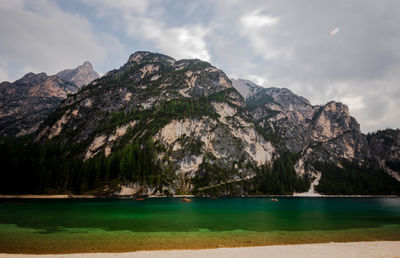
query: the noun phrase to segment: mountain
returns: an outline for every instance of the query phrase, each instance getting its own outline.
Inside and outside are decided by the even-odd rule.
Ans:
[[[57,141],[76,150],[75,157],[84,160],[103,157],[109,160],[116,159],[120,160],[120,173],[130,173],[126,177],[130,179],[139,178],[142,171],[136,171],[129,166],[133,166],[138,170],[143,170],[144,164],[138,161],[130,161],[132,153],[141,149],[149,149],[156,155],[147,157],[157,166],[146,170],[154,170],[146,175],[151,177],[140,185],[141,189],[154,186],[153,181],[159,184],[157,177],[165,177],[173,182],[162,186],[169,187],[170,192],[180,191],[185,192],[206,187],[228,181],[249,178],[255,176],[255,167],[272,162],[275,151],[273,145],[258,133],[245,107],[242,96],[233,88],[229,79],[222,71],[201,60],[177,60],[164,55],[147,52],[138,52],[130,56],[126,64],[119,69],[111,71],[101,78],[93,82],[76,94],[66,99],[57,111],[51,115],[38,131],[35,141],[40,143],[50,140]],[[126,172],[122,159],[119,155],[128,155]],[[131,149],[133,144],[138,150]],[[127,153],[121,154],[124,149]],[[169,175],[172,170],[174,175]]]
[[[97,72],[93,70],[93,66],[90,62],[86,61],[81,65],[74,69],[70,69],[64,70],[56,74],[58,77],[66,81],[72,82],[78,86],[79,87],[81,87],[100,77],[100,76]]]
[[[61,101],[65,99],[70,94],[74,94],[79,90],[81,86],[86,84],[94,79],[99,77],[97,73],[93,71],[92,65],[86,61],[83,65],[79,66],[75,69],[66,70],[61,72],[56,75],[49,76],[44,73],[28,73],[20,79],[12,83],[3,81],[0,85],[0,135],[15,135],[19,136],[34,133],[37,129],[42,121],[53,111],[57,108]]]
[[[243,79],[232,80],[233,86],[247,96],[245,100],[249,111],[255,120],[257,125],[263,129],[267,138],[273,139],[273,143],[279,148],[284,148],[300,155],[294,166],[298,175],[308,175],[315,180],[316,185],[320,179],[325,180],[324,171],[328,169],[323,163],[328,164],[330,170],[334,169],[338,170],[355,169],[373,171],[382,170],[400,181],[397,173],[393,173],[385,163],[380,161],[389,158],[379,156],[375,150],[379,147],[372,148],[367,139],[366,135],[362,134],[360,127],[355,118],[351,117],[347,106],[339,102],[331,101],[324,105],[312,106],[308,100],[284,88],[263,88]],[[385,148],[393,148],[385,143]]]
[[[139,51],[131,55],[124,65],[91,82],[76,93],[66,97],[53,112],[49,114],[30,138],[2,138],[0,142],[0,163],[3,169],[0,192],[7,193],[82,193],[102,196],[113,195],[152,195],[195,194],[201,196],[227,195],[294,194],[400,194],[400,184],[398,180],[398,134],[387,131],[367,136],[361,133],[359,125],[349,113],[347,106],[334,101],[321,105],[314,106],[306,99],[284,88],[264,88],[245,80],[230,80],[223,71],[206,62],[196,59],[177,60],[165,55],[143,51]]]
[[[367,135],[368,142],[371,149],[372,154],[378,159],[380,165],[386,168],[387,172],[400,181],[400,130],[387,129],[385,130],[380,130],[374,133]]]

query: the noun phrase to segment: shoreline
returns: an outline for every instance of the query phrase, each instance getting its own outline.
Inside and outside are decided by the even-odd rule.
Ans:
[[[76,198],[87,199],[99,198],[93,195],[62,195],[64,194],[56,195],[38,195],[26,194],[28,195],[23,194],[19,195],[20,194],[17,194],[13,195],[0,195],[0,199],[72,199]]]
[[[400,251],[400,241],[375,241],[367,242],[335,242],[310,244],[276,245],[267,246],[245,247],[222,248],[214,249],[195,249],[173,250],[143,251],[120,253],[85,253],[63,254],[47,254],[43,255],[27,254],[12,254],[0,253],[0,258],[19,257],[65,257],[69,257],[73,258],[78,257],[138,257],[157,257],[161,258],[168,257],[205,257],[209,258],[216,257],[266,257],[267,254],[270,257],[348,257],[399,257]]]
[[[48,195],[42,194],[38,195],[28,194],[19,194],[1,195],[0,193],[0,199],[97,199],[114,199],[112,198],[119,199],[135,199],[135,196],[114,195],[110,196],[103,196],[103,197],[92,195],[72,195],[62,194]],[[231,197],[240,198],[260,198],[277,197],[281,197],[288,198],[286,197],[301,198],[356,198],[396,198],[400,197],[400,196],[396,195],[317,195],[312,195],[308,196],[302,195],[248,195],[246,196],[221,196],[216,198],[227,198]],[[210,198],[210,196],[179,195],[169,196],[165,196],[151,195],[144,198]]]

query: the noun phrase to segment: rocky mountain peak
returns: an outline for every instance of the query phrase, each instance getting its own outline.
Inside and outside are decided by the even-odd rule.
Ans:
[[[175,62],[175,59],[166,55],[151,52],[147,51],[137,51],[129,57],[128,62],[129,63],[133,63],[152,62],[166,62],[172,64]]]
[[[252,82],[248,80],[240,79],[231,79],[233,87],[235,87],[242,96],[246,99],[255,94],[262,89],[264,88],[260,86],[259,86]]]
[[[45,73],[28,73],[21,78],[13,83],[0,83],[0,104],[1,108],[0,115],[0,135],[15,135],[19,136],[34,133],[46,117],[59,106],[60,102],[66,98],[70,94],[76,93],[80,87],[99,77],[98,73],[94,71],[90,62],[86,61],[81,65],[74,69],[70,69],[60,72],[56,75],[49,76]]]
[[[81,87],[100,77],[100,76],[97,72],[93,70],[93,67],[91,63],[87,61],[86,60],[83,64],[74,69],[67,69],[60,72],[56,74],[56,75],[62,79],[75,83],[78,87]]]
[[[39,73],[35,74],[35,73],[30,72],[26,74],[22,77],[22,78],[15,81],[14,83],[20,85],[30,84],[31,85],[40,83],[46,80],[48,76],[47,75],[46,73]]]
[[[271,96],[274,100],[276,102],[286,107],[293,106],[311,106],[311,104],[308,100],[303,97],[299,96],[295,94],[290,90],[286,88],[281,88],[269,87],[271,88],[266,88],[266,93]]]
[[[328,112],[336,112],[341,113],[348,117],[350,117],[350,114],[348,106],[340,102],[332,101],[329,102],[323,106],[324,110]]]
[[[214,67],[207,62],[197,59],[186,59],[178,60],[162,54],[143,51],[138,51],[131,55],[126,63],[119,69],[108,72],[102,77],[114,80],[123,81],[137,88],[145,89],[154,88],[154,92],[163,92],[157,97],[160,99],[169,99],[176,96],[197,98],[206,96],[228,88],[232,88],[232,83],[223,71]],[[236,94],[236,98],[241,98],[240,94]]]
[[[85,68],[93,70],[93,66],[92,65],[89,61],[85,61],[81,66],[85,67]]]

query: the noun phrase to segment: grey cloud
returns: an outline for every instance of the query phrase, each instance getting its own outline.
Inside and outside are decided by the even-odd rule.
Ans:
[[[109,35],[101,33],[95,33],[89,21],[81,15],[64,12],[52,1],[24,1],[16,0],[0,5],[0,32],[2,36],[0,39],[0,49],[1,57],[7,63],[2,65],[3,69],[13,67],[18,67],[18,69],[12,71],[13,79],[18,78],[28,71],[39,72],[43,71],[52,74],[66,68],[72,68],[88,60],[98,65],[103,65],[107,59],[112,45],[112,50],[118,53],[118,49],[122,47],[118,40]]]
[[[396,96],[391,92],[400,85],[397,77],[395,82],[391,79],[399,70],[393,69],[400,65],[400,30],[398,24],[400,24],[400,1],[317,1],[305,0],[301,1],[235,1],[232,5],[225,1],[216,6],[220,15],[213,20],[216,28],[229,24],[229,30],[218,37],[230,42],[238,42],[237,37],[243,41],[236,44],[236,48],[242,47],[240,54],[240,61],[233,64],[220,61],[222,69],[229,66],[229,73],[246,78],[251,74],[265,78],[265,86],[287,87],[309,99],[315,104],[323,103],[331,99],[362,99],[364,107],[353,109],[352,113],[360,122],[364,131],[375,130],[387,126],[400,127],[399,110],[393,108]],[[249,31],[240,26],[241,17],[258,10],[260,14],[279,18],[279,22],[272,26],[265,26]],[[212,56],[223,59],[227,55],[230,60],[238,56],[237,51],[230,51],[230,48],[219,47],[222,43],[212,50]],[[341,30],[331,37],[330,32],[338,26]],[[236,35],[232,35],[231,29],[237,31]],[[269,56],[268,52],[277,53]]]
[[[151,51],[158,51],[179,58],[202,57],[210,60],[212,64],[223,70],[230,76],[253,80],[267,86],[286,87],[307,98],[314,104],[323,104],[330,100],[337,100],[349,105],[352,115],[358,119],[364,132],[387,127],[400,127],[399,101],[400,63],[400,1],[384,0],[337,0],[218,0],[190,1],[184,0],[171,2],[162,0],[136,1],[119,0],[111,1],[82,0],[82,4],[90,7],[101,21],[113,25],[114,31],[93,31],[89,19],[79,14],[79,3],[76,14],[65,13],[52,2],[41,1],[33,3],[46,4],[61,16],[61,20],[49,15],[35,15],[25,10],[23,13],[9,12],[0,7],[0,32],[8,37],[0,38],[0,51],[4,60],[18,60],[29,68],[46,69],[56,69],[60,63],[67,67],[81,57],[94,61],[95,66],[109,59],[108,55],[121,48],[134,52],[135,42]],[[10,76],[10,71],[5,69],[8,64],[0,63],[0,76]],[[115,59],[107,64],[109,68],[118,67],[124,58]],[[329,35],[334,28],[341,28],[337,34]],[[121,34],[125,45],[119,47]],[[103,44],[104,33],[109,43]],[[76,20],[71,31],[71,19]],[[13,5],[21,1],[10,1]],[[54,26],[48,25],[54,21]]]

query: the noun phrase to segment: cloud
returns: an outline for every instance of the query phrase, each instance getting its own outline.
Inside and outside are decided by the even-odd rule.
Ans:
[[[266,86],[286,87],[307,98],[314,104],[323,104],[330,100],[341,101],[349,105],[351,114],[357,118],[364,132],[386,127],[400,127],[400,112],[395,107],[399,102],[394,93],[398,86],[400,78],[394,78],[400,64],[400,31],[397,26],[400,22],[400,2],[392,1],[354,1],[350,4],[346,1],[319,1],[315,0],[297,1],[276,1],[272,0],[258,1],[221,1],[213,7],[218,16],[213,17],[212,24],[219,34],[218,39],[229,42],[226,48],[224,43],[213,45],[211,54],[218,57],[220,67],[230,74],[244,78],[252,78]],[[211,35],[213,30],[209,28]]]
[[[257,11],[247,14],[242,17],[241,16],[241,21],[245,27],[250,28],[248,29],[258,28],[266,26],[271,26],[277,24],[279,20],[279,18],[260,14],[262,12],[261,10],[257,10]]]
[[[66,68],[73,68],[87,60],[99,65],[104,64],[109,56],[109,50],[106,48],[113,44],[113,48],[117,53],[119,48],[123,47],[118,40],[102,33],[95,33],[91,24],[86,18],[76,13],[68,13],[62,10],[52,1],[41,0],[37,1],[28,1],[17,0],[13,1],[8,1],[0,6],[0,32],[2,36],[0,39],[0,50],[3,59],[8,61],[5,67],[19,67],[12,72],[13,79],[21,77],[28,67],[32,72],[45,72],[52,74]]]
[[[143,18],[139,20],[134,17],[129,17],[129,24],[134,24],[138,26],[127,26],[127,33],[132,37],[139,38],[143,38],[153,43],[160,52],[170,55],[175,58],[179,59],[186,58],[198,58],[206,61],[210,61],[210,56],[204,38],[207,32],[201,25],[167,28],[162,24],[152,19]]]
[[[122,18],[123,22],[117,25],[125,31],[127,36],[139,41],[146,41],[146,44],[156,51],[166,54],[178,59],[187,58],[198,58],[206,61],[210,61],[211,57],[206,45],[205,37],[207,34],[207,29],[200,24],[177,26],[166,26],[162,21],[163,10],[161,9],[159,1],[126,1],[122,0],[112,1],[104,1],[84,0],[84,3],[95,7],[98,15],[102,16],[111,9],[117,12],[118,17]]]
[[[249,44],[255,53],[259,54],[266,59],[283,58],[291,53],[283,50],[279,46],[275,46],[273,41],[271,41],[271,37],[267,36],[274,33],[274,28],[279,22],[279,17],[275,17],[270,15],[261,14],[263,10],[258,10],[250,12],[244,15],[240,18],[241,26],[240,32],[242,36],[246,37],[250,44]]]
[[[231,76],[252,80],[265,86],[285,87],[307,98],[314,104],[323,104],[331,100],[341,101],[348,104],[352,115],[358,119],[364,132],[386,127],[399,127],[400,83],[400,32],[398,28],[400,21],[400,1],[383,0],[379,1],[371,0],[338,1],[320,0],[290,1],[286,0],[217,0],[192,1],[182,0],[169,1],[157,0],[88,0],[72,1],[68,12],[57,6],[58,2],[41,0],[35,1],[3,0],[0,10],[0,50],[3,62],[0,66],[9,78],[15,78],[16,74],[27,70],[55,72],[62,68],[73,67],[87,59],[102,67],[103,71],[117,67],[135,50],[157,51],[178,58],[199,58],[210,62]]]
[[[97,10],[97,14],[101,16],[106,16],[110,11],[110,9],[117,10],[122,10],[126,12],[143,13],[147,11],[150,1],[146,0],[111,0],[113,1],[105,0],[82,0],[82,2],[86,4],[96,8]]]
[[[8,79],[8,75],[7,73],[1,66],[0,68],[0,82],[6,81],[10,80]]]

